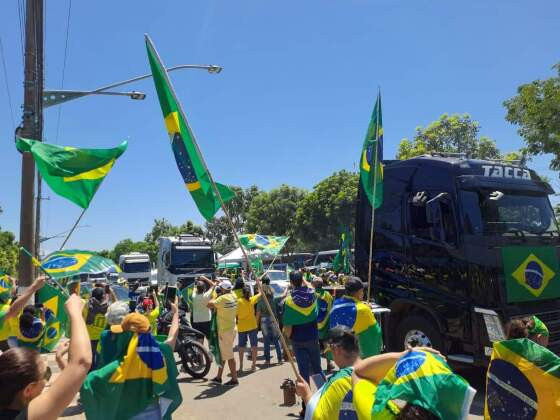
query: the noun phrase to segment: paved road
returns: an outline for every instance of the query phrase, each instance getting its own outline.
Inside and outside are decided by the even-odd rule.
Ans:
[[[291,377],[291,370],[288,364],[265,366],[263,361],[259,360],[258,365],[259,369],[255,372],[245,372],[240,378],[240,386],[231,388],[215,385],[206,380],[195,380],[182,373],[179,377],[180,386],[184,401],[181,407],[175,412],[174,419],[189,420],[219,420],[223,419],[266,420],[297,418],[300,405],[287,407],[282,404],[283,393],[279,386],[285,378]],[[474,401],[469,419],[483,419],[484,370],[470,368],[459,371],[478,391]],[[69,419],[84,419],[85,417],[81,412],[81,408],[74,403],[65,413],[64,418]],[[216,368],[214,364],[208,378],[215,376]],[[49,357],[52,366],[55,359]],[[250,366],[250,362],[246,361],[246,367]]]

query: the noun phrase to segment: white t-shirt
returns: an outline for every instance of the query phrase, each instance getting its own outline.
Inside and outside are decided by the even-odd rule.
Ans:
[[[213,288],[211,288],[203,294],[198,294],[195,287],[192,294],[193,316],[193,322],[209,322],[211,319],[211,312],[207,305],[212,298]]]

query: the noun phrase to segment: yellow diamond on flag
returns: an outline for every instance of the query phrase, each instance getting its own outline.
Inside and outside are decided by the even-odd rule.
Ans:
[[[545,264],[533,254],[530,254],[511,275],[517,282],[528,290],[532,294],[537,297],[540,296],[550,281],[556,274]]]

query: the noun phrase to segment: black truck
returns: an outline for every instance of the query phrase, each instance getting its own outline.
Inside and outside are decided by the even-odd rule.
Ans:
[[[384,196],[382,206],[375,210],[372,284],[373,296],[378,303],[391,309],[388,326],[390,347],[401,350],[407,341],[439,348],[451,360],[482,366],[488,363],[492,342],[504,339],[504,325],[511,319],[535,314],[548,326],[550,333],[549,349],[560,355],[560,233],[548,196],[553,189],[533,171],[524,166],[505,162],[474,160],[461,156],[446,154],[429,154],[406,160],[384,162]],[[358,195],[355,246],[355,258],[358,275],[366,282],[368,277],[371,218],[371,206],[360,185]]]

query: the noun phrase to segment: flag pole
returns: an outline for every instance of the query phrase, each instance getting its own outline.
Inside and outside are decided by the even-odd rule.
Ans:
[[[178,109],[189,132],[196,150],[207,173],[213,190],[219,202],[237,243],[242,251],[249,273],[256,277],[252,269],[249,257],[240,240],[232,220],[214,180],[202,154],[198,144],[182,108],[180,101],[179,101],[173,86],[170,81],[166,68],[163,63],[149,36],[146,33],[145,37],[152,49],[162,67],[162,72],[166,80],[167,84],[174,99],[177,104]],[[259,282],[259,287],[261,291],[261,296],[271,316],[275,328],[279,336],[293,371],[296,377],[299,375],[293,358],[275,316],[271,306]]]
[[[375,213],[376,194],[377,184],[377,167],[378,163],[379,131],[379,124],[380,102],[377,102],[375,134],[376,143],[375,144],[375,155],[373,171],[373,179],[374,183],[373,188],[373,196],[371,208],[371,225],[370,232],[369,255],[368,283],[367,294],[367,301],[369,304],[371,297],[372,271],[373,249],[373,237],[374,233]],[[380,88],[378,91],[378,100],[380,97]]]
[[[64,240],[62,244],[59,249],[60,252],[62,250],[72,234],[78,225],[78,224],[83,216],[87,209],[87,207],[83,209],[83,210],[76,221],[72,228]]]
[[[56,280],[43,268],[41,264],[25,247],[21,246],[20,247],[20,251],[21,251],[27,255],[31,260],[34,266],[35,266],[47,276],[49,280],[53,282],[62,292],[67,298],[69,294],[65,288]]]

